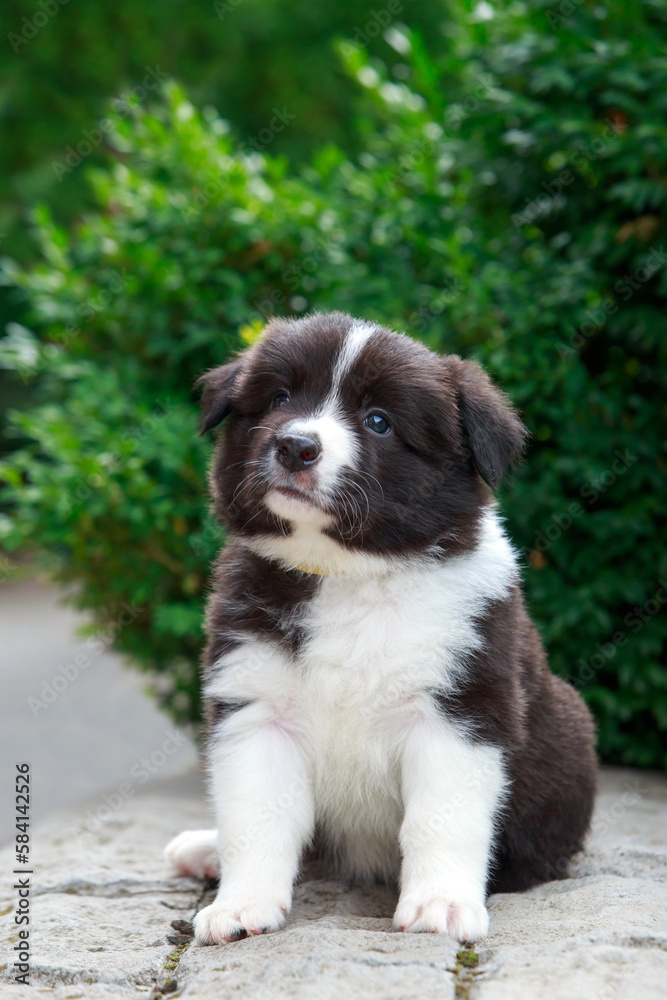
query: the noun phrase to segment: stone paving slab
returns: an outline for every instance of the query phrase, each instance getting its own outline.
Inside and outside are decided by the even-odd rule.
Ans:
[[[198,775],[157,782],[126,802],[96,829],[80,834],[82,809],[58,813],[33,829],[34,886],[31,979],[33,994],[63,1000],[174,996],[192,1000],[353,1000],[357,998],[385,1000],[536,1000],[656,1000],[667,995],[667,776],[626,770],[604,770],[588,847],[573,867],[572,879],[540,886],[522,895],[496,895],[490,899],[491,926],[489,938],[472,954],[462,953],[446,935],[404,935],[391,930],[395,893],[387,887],[360,888],[308,873],[296,890],[294,907],[284,931],[219,947],[194,948],[171,927],[172,919],[189,921],[212,894],[194,880],[175,878],[160,855],[167,840],[183,828],[210,826],[210,816]],[[7,876],[0,891],[0,912],[3,918],[0,998],[26,997],[12,982],[11,951],[17,937],[11,919],[16,900]],[[2,871],[13,871],[13,851],[0,852]]]

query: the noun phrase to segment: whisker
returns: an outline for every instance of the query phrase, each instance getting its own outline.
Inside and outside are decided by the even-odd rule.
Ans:
[[[257,465],[261,464],[262,459],[247,461],[243,460],[229,465],[225,467],[222,474],[226,473],[227,471],[236,467],[246,465],[246,466]]]
[[[232,497],[231,504],[233,504],[241,491],[255,481],[260,480],[264,477],[264,472],[262,470],[258,471],[252,472],[243,478],[237,486]]]
[[[355,470],[356,474],[368,480],[373,480],[374,483],[376,483],[382,495],[382,499],[384,500],[384,491],[382,486],[378,479],[370,474],[366,472],[359,470]]]
[[[346,533],[350,541],[360,535],[363,537],[363,526],[368,516],[370,509],[367,496],[367,511],[365,517],[362,513],[360,505],[352,495],[341,487],[337,486],[332,491],[332,498],[342,504],[343,508],[343,514],[350,519],[350,531]],[[358,488],[358,485],[350,482],[349,485],[354,486]]]

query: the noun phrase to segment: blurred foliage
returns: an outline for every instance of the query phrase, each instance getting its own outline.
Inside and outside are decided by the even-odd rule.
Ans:
[[[221,537],[206,515],[203,485],[211,444],[196,437],[196,404],[189,389],[196,375],[251,339],[267,315],[339,308],[404,329],[438,349],[478,357],[524,412],[534,440],[527,460],[501,495],[511,533],[525,560],[528,601],[548,646],[552,666],[581,689],[596,715],[603,759],[645,767],[667,763],[667,675],[663,659],[667,573],[664,518],[666,306],[667,1],[630,4],[612,0],[605,6],[516,3],[494,13],[489,4],[452,3],[445,26],[446,54],[434,52],[418,33],[392,23],[384,36],[405,69],[398,83],[392,61],[345,42],[338,44],[340,61],[362,92],[355,137],[346,152],[329,143],[297,170],[272,152],[243,152],[226,122],[210,110],[198,111],[176,83],[116,116],[109,138],[117,163],[89,170],[94,209],[73,228],[56,225],[45,208],[34,215],[42,256],[33,267],[5,264],[5,281],[27,297],[26,326],[13,325],[2,345],[0,362],[39,387],[41,404],[13,421],[29,442],[0,468],[15,512],[0,523],[0,537],[9,548],[32,543],[48,551],[59,579],[79,582],[79,601],[105,627],[120,619],[123,603],[143,608],[135,623],[119,631],[115,646],[160,676],[161,701],[181,720],[198,719],[197,660],[206,574]]]
[[[393,16],[386,2],[375,12],[360,0],[237,0],[115,0],[114,4],[91,0],[5,0],[0,8],[0,32],[5,50],[0,89],[0,124],[8,140],[0,146],[0,175],[4,182],[0,200],[0,233],[12,229],[12,242],[22,248],[20,231],[12,228],[24,206],[39,198],[49,200],[61,221],[87,203],[78,165],[59,176],[53,165],[64,161],[68,147],[75,149],[106,115],[109,98],[143,100],[157,77],[174,75],[185,84],[197,105],[213,104],[232,125],[239,140],[253,139],[268,123],[276,108],[285,108],[294,116],[290,129],[276,135],[271,148],[299,160],[327,141],[350,147],[355,134],[348,126],[355,87],[342,70],[331,43],[335,36],[361,40],[373,53],[389,51],[380,29],[404,16],[442,47],[446,41],[438,30],[444,14],[440,3],[415,4],[410,0],[391,0]],[[104,139],[83,158],[85,162],[102,162],[107,143]]]
[[[0,78],[0,129],[5,139],[0,146],[0,252],[27,262],[32,253],[24,220],[26,209],[38,200],[48,204],[61,224],[94,207],[82,175],[87,166],[104,164],[115,152],[99,123],[106,117],[110,96],[121,113],[154,95],[156,80],[173,75],[188,86],[192,98],[201,106],[214,105],[230,123],[240,144],[264,144],[256,138],[279,109],[290,115],[290,127],[271,135],[270,150],[301,161],[322,144],[332,141],[351,151],[357,134],[348,124],[356,88],[342,68],[331,40],[337,36],[356,39],[375,53],[391,51],[382,37],[382,27],[404,16],[442,47],[446,41],[439,28],[444,12],[439,2],[413,5],[412,0],[391,0],[392,15],[386,3],[375,11],[359,0],[238,0],[116,0],[4,0],[0,7],[0,33],[4,48]],[[0,288],[0,331],[8,321],[25,322],[20,300]],[[0,368],[0,426],[16,392]],[[0,455],[15,444],[0,438]]]

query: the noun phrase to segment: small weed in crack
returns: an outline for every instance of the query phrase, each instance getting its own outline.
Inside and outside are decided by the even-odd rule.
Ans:
[[[181,919],[175,919],[170,923],[174,933],[167,934],[167,940],[175,946],[165,960],[163,967],[161,981],[156,984],[150,996],[150,1000],[161,1000],[178,989],[178,983],[176,973],[183,955],[194,941],[194,931],[192,922]],[[204,886],[195,904],[195,915],[199,910],[203,901],[209,890]]]
[[[189,948],[191,941],[186,941],[185,943],[177,945],[170,953],[164,962],[162,983],[156,985],[150,996],[150,1000],[159,1000],[166,995],[175,992],[178,987],[178,983],[175,974],[181,959],[186,950]]]
[[[455,976],[455,994],[456,1000],[469,1000],[476,971],[479,964],[479,958],[476,952],[470,949],[461,949],[457,954],[456,966],[453,972]]]

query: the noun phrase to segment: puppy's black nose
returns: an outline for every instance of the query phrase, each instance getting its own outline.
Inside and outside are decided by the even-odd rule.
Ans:
[[[277,458],[282,465],[291,472],[296,472],[302,470],[312,464],[318,456],[321,450],[319,442],[315,437],[292,434],[284,434],[277,439]]]

